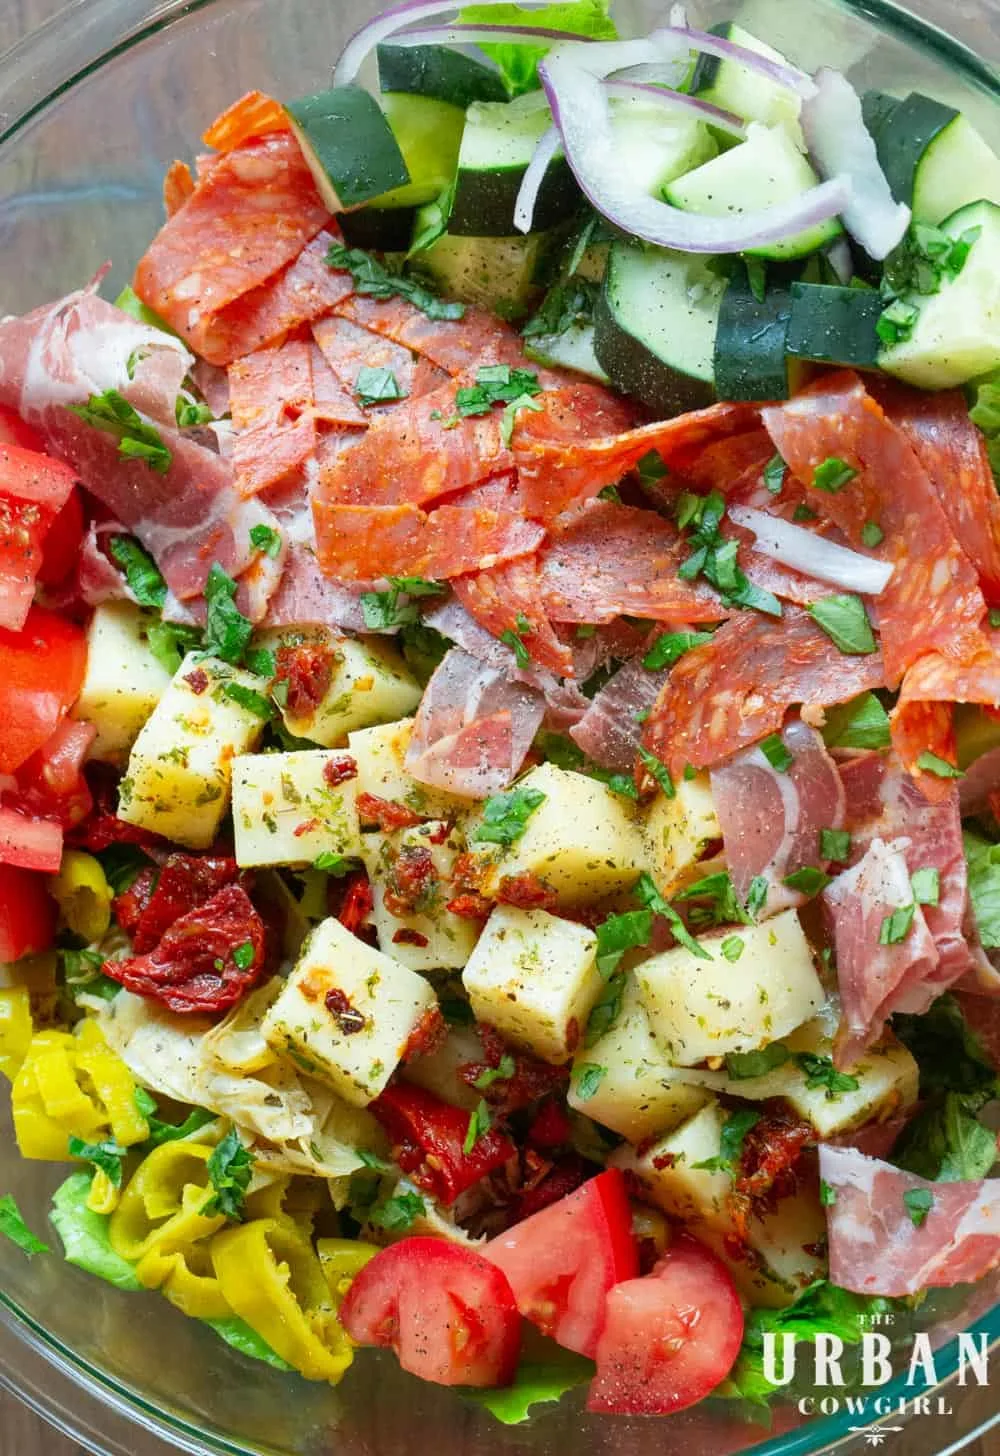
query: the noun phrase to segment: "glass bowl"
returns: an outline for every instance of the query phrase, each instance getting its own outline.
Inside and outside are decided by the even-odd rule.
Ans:
[[[957,1332],[983,1335],[1000,1350],[1000,1280],[948,1299],[948,1316],[927,1317],[938,1348],[935,1385],[906,1385],[903,1371],[883,1391],[880,1412],[839,1410],[807,1420],[792,1406],[776,1408],[771,1431],[704,1407],[667,1420],[605,1420],[585,1416],[580,1392],[556,1406],[539,1407],[529,1424],[507,1428],[456,1395],[403,1376],[393,1360],[364,1353],[338,1391],[246,1361],[156,1295],[124,1294],[48,1256],[28,1261],[11,1243],[0,1239],[0,1380],[73,1438],[108,1456],[164,1456],[171,1451],[258,1456],[402,1456],[414,1443],[449,1456],[488,1450],[493,1456],[578,1450],[627,1456],[713,1456],[752,1451],[757,1456],[800,1456],[886,1444],[913,1456],[955,1450],[998,1418],[993,1391],[959,1382]],[[346,35],[377,5],[371,0],[76,0],[0,61],[0,313],[20,312],[80,285],[111,257],[110,297],[125,281],[161,220],[160,184],[169,161],[196,153],[205,124],[234,97],[255,86],[283,97],[321,88]],[[935,21],[980,51],[997,51],[997,0],[924,0],[922,20],[880,0],[744,0],[739,17],[809,70],[825,62],[848,71],[859,88],[924,89],[967,110],[994,145],[1000,145],[1000,77],[989,62],[933,26]],[[49,1196],[66,1169],[19,1159],[5,1108],[0,1123],[0,1190],[14,1194],[32,1227],[44,1230]],[[623,31],[649,28],[667,0],[617,0]],[[691,20],[707,26],[732,15],[735,0],[692,0]],[[897,1405],[927,1392],[927,1405],[915,1416]]]

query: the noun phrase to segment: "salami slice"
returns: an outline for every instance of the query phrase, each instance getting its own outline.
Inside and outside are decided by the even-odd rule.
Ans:
[[[331,316],[317,321],[313,326],[313,336],[331,369],[343,388],[354,392],[362,368],[377,368],[390,370],[403,398],[414,398],[428,393],[446,383],[449,376],[428,361],[422,359],[404,346],[373,333],[342,317]],[[373,407],[377,414],[396,407],[394,402]]]
[[[745,611],[722,625],[711,642],[686,653],[672,670],[670,678],[646,724],[644,743],[677,775],[690,763],[697,768],[717,766],[744,748],[781,729],[788,709],[794,705],[816,708],[832,706],[885,684],[881,655],[849,656],[832,651],[829,639],[806,612],[789,606],[780,620]]]
[[[956,764],[956,749],[953,722],[953,704],[968,703],[993,708],[1000,704],[1000,630],[987,631],[985,650],[969,663],[958,663],[940,653],[926,654],[906,674],[896,707],[891,716],[892,738],[897,752],[910,773],[916,777],[927,799],[938,800],[947,796],[950,786],[947,777],[920,769],[918,762],[923,754],[930,753],[947,763]]]
[[[460,320],[432,319],[404,298],[398,297],[383,300],[367,295],[355,294],[337,306],[337,315],[408,350],[418,354],[454,377],[473,372],[485,365],[505,364],[512,367],[538,369],[526,361],[520,337],[512,327],[488,312],[469,306]]]
[[[808,492],[810,508],[842,529],[854,546],[864,548],[864,527],[872,522],[883,534],[874,554],[896,567],[877,603],[887,682],[893,686],[922,654],[936,650],[956,662],[971,660],[985,646],[980,624],[986,609],[975,570],[957,542],[929,477],[904,434],[892,424],[856,374],[841,370],[785,405],[767,407],[762,414],[775,445]],[[830,460],[856,473],[831,490],[815,487],[816,472]]]
[[[429,514],[411,504],[372,506],[340,504],[318,499],[313,504],[319,561],[326,574],[342,581],[368,581],[387,576],[419,575],[431,579],[447,579],[491,568],[498,563],[535,553],[543,535],[542,528],[516,515],[492,510],[444,506]]]
[[[176,159],[168,169],[164,177],[163,190],[164,209],[168,219],[173,217],[186,203],[194,192],[195,184],[190,168],[186,162]]]
[[[533,662],[561,676],[572,676],[574,671],[573,655],[569,647],[558,638],[548,616],[541,593],[537,557],[527,557],[454,581],[455,595],[470,614],[497,639],[512,633]]]
[[[290,122],[286,110],[279,102],[257,90],[252,90],[224,110],[204,133],[202,139],[206,145],[222,153],[231,151],[249,139],[277,131],[290,131]]]

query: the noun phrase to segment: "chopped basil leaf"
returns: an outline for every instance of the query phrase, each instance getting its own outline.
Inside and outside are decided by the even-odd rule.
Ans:
[[[399,296],[405,298],[428,317],[435,320],[455,320],[464,318],[465,306],[461,303],[441,300],[424,285],[411,278],[392,272],[370,254],[360,249],[349,249],[335,242],[328,250],[325,261],[330,268],[351,272],[356,293],[383,299]]]
[[[820,1203],[822,1207],[831,1207],[837,1202],[837,1194],[835,1189],[823,1179],[820,1179]]]
[[[611,915],[597,927],[596,966],[602,977],[608,978],[615,972],[623,956],[627,950],[648,945],[652,934],[653,920],[653,911],[648,908]]]
[[[643,871],[632,891],[633,896],[646,908],[667,920],[675,940],[699,959],[710,960],[714,957],[698,940],[691,935],[677,911],[662,897],[649,874]]]
[[[852,594],[834,594],[811,604],[807,608],[809,615],[826,633],[841,652],[852,655],[871,655],[877,651],[877,646],[865,606],[860,597]]]
[[[589,1049],[614,1027],[622,1011],[626,981],[624,974],[617,973],[609,977],[589,1015],[584,1040],[584,1046]]]
[[[188,652],[202,648],[202,634],[200,630],[189,626],[161,621],[149,622],[145,630],[150,652],[171,675],[175,674]]]
[[[851,847],[851,835],[850,831],[823,828],[820,833],[820,853],[822,858],[838,862],[846,862],[849,856]]]
[[[904,1191],[903,1196],[904,1205],[914,1226],[920,1228],[925,1221],[934,1204],[934,1195],[930,1190],[917,1188]]]
[[[813,521],[817,519],[817,513],[804,504],[800,503],[794,509],[792,518],[794,522],[800,523]]]
[[[731,962],[735,962],[739,960],[745,948],[744,939],[738,935],[730,935],[722,940],[720,950],[724,958]]]
[[[232,953],[233,961],[238,968],[244,970],[249,969],[255,958],[255,949],[252,941],[246,941],[235,947]]]
[[[173,456],[156,429],[144,421],[138,413],[117,390],[109,389],[98,395],[91,395],[86,406],[66,406],[70,411],[92,427],[112,435],[117,439],[119,454],[125,458],[141,459],[156,473],[165,474],[169,471]]]
[[[916,903],[921,905],[938,906],[940,897],[940,873],[936,867],[926,867],[917,870],[911,876],[911,885]]]
[[[512,367],[508,365],[490,365],[481,367],[477,371],[475,385],[457,389],[456,395],[456,410],[460,417],[476,416],[487,414],[495,404],[521,402],[521,396],[530,397],[541,392],[537,373]]]
[[[575,326],[589,324],[592,320],[598,289],[597,284],[581,278],[573,277],[550,288],[539,310],[528,322],[522,330],[522,337],[529,338],[560,335]]]
[[[517,666],[522,669],[529,668],[531,661],[530,654],[521,636],[511,628],[500,634],[499,641],[510,648],[513,652]]]
[[[253,631],[253,625],[239,610],[235,603],[237,584],[216,561],[210,569],[205,588],[207,615],[202,648],[207,656],[215,656],[228,663],[235,665],[241,662]]]
[[[607,1073],[607,1068],[595,1063],[583,1062],[576,1065],[573,1075],[574,1088],[578,1101],[588,1101],[594,1096]]]
[[[676,797],[676,791],[674,783],[669,771],[658,757],[639,743],[636,750],[640,760],[654,779],[667,799],[672,799]]]
[[[8,1194],[0,1197],[0,1233],[12,1242],[30,1257],[37,1253],[50,1253],[49,1246],[32,1233],[28,1228],[13,1196]]]
[[[480,1099],[479,1103],[470,1115],[469,1123],[463,1145],[463,1151],[467,1156],[471,1154],[476,1144],[490,1129],[491,1121],[489,1106],[484,1099]]]
[[[365,625],[370,631],[387,631],[398,627],[419,623],[419,612],[415,604],[411,603],[400,604],[401,592],[396,587],[388,591],[363,593],[360,598],[363,617]]]
[[[94,1143],[88,1143],[76,1136],[70,1136],[68,1140],[68,1156],[91,1163],[104,1174],[115,1188],[121,1188],[123,1176],[123,1160],[127,1150],[110,1140]]]
[[[512,445],[513,433],[517,413],[524,408],[534,412],[542,412],[542,405],[532,398],[531,393],[524,392],[507,404],[502,413],[500,432],[502,443],[508,448]]]
[[[881,314],[876,325],[877,336],[886,347],[890,348],[909,339],[919,317],[919,309],[914,305],[908,304],[901,299],[895,299]]]
[[[725,512],[725,499],[719,491],[713,491],[704,497],[685,492],[680,495],[676,510],[677,524],[681,530],[690,530],[689,540],[695,550],[677,569],[677,575],[684,581],[695,581],[700,575],[717,590],[726,604],[751,608],[781,618],[783,610],[775,595],[752,584],[737,563],[738,541],[723,538],[720,528]]]
[[[817,894],[831,882],[831,876],[818,867],[812,866],[805,866],[784,877],[783,883],[788,887],[811,897]]]
[[[768,881],[764,875],[753,876],[748,892],[746,904],[747,912],[755,921],[760,911],[765,907],[768,894]]]
[[[427,1211],[425,1202],[418,1194],[404,1190],[371,1207],[367,1214],[367,1222],[374,1227],[390,1232],[404,1232],[410,1229],[418,1218],[424,1217]]]
[[[140,606],[162,609],[166,599],[167,589],[165,581],[151,556],[134,537],[123,535],[110,536],[108,547],[111,557],[124,573],[127,585]]]
[[[787,464],[780,453],[776,453],[765,467],[763,477],[765,486],[770,493],[776,495],[780,493],[783,487],[787,471]]]
[[[329,874],[336,878],[341,878],[359,868],[361,862],[354,857],[346,856],[330,851],[322,851],[313,862],[313,869]]]
[[[264,523],[260,523],[251,527],[249,534],[252,546],[274,560],[279,556],[282,545],[282,540],[280,532]]]
[[[497,1067],[488,1067],[475,1078],[472,1085],[478,1090],[484,1091],[499,1081],[507,1081],[514,1077],[516,1070],[516,1064],[514,1058],[508,1054],[503,1054]]]
[[[442,594],[446,589],[443,583],[419,576],[404,576],[402,577],[389,577],[390,585],[399,591],[415,597],[428,597]]]
[[[922,770],[943,778],[964,778],[964,773],[954,765],[930,751],[923,751],[916,760],[916,766]]]
[[[693,632],[667,632],[658,637],[643,658],[643,667],[651,671],[656,671],[671,667],[687,652],[712,640],[712,634],[708,632],[697,631]]]
[[[504,846],[510,846],[524,834],[531,814],[545,801],[546,795],[540,791],[521,787],[488,798],[483,806],[482,821],[475,830],[473,837],[476,842],[495,843]]]
[[[177,426],[182,430],[200,426],[215,422],[215,417],[210,407],[206,404],[187,399],[182,395],[178,395],[175,404],[175,418]]]
[[[140,1106],[140,1111],[147,1119],[150,1131],[145,1146],[156,1147],[166,1142],[183,1140],[215,1120],[215,1114],[203,1108],[193,1108],[180,1124],[173,1124],[162,1121],[152,1115],[155,1110],[155,1102],[151,1111],[145,1106]],[[137,1089],[137,1106],[138,1104],[138,1091],[143,1089]]]
[[[693,1168],[714,1172],[723,1172],[734,1178],[738,1171],[744,1143],[747,1134],[761,1119],[761,1113],[748,1109],[739,1109],[728,1116],[721,1130],[719,1154],[706,1160],[693,1164]]]
[[[812,1090],[826,1089],[826,1100],[832,1101],[844,1093],[858,1090],[860,1084],[857,1078],[849,1074],[839,1072],[830,1057],[806,1052],[794,1053],[794,1060],[805,1075],[807,1089]]]
[[[741,1053],[728,1053],[725,1058],[727,1075],[734,1080],[755,1079],[766,1075],[787,1063],[791,1054],[781,1042],[772,1042],[759,1049]]]
[[[255,690],[239,683],[229,682],[224,685],[223,693],[226,698],[234,702],[240,707],[265,721],[269,721],[275,714],[274,706],[269,699]]]
[[[676,895],[676,901],[697,901],[690,913],[690,920],[693,925],[715,926],[729,923],[750,923],[750,918],[740,903],[728,871],[720,871],[701,878]]]
[[[772,734],[761,741],[758,746],[772,768],[779,772],[787,772],[793,761],[793,756],[779,734]]]
[[[254,1156],[243,1144],[236,1128],[232,1128],[212,1152],[207,1164],[208,1173],[215,1191],[214,1196],[201,1211],[205,1215],[220,1213],[235,1221],[242,1221],[245,1196],[252,1177]]]
[[[812,483],[814,487],[828,493],[838,493],[857,476],[858,471],[839,457],[829,456],[815,469]]]
[[[884,917],[880,928],[879,941],[880,945],[890,945],[902,942],[909,932],[914,918],[916,907],[915,903],[910,903],[895,910]]]
[[[390,368],[382,367],[363,366],[359,371],[354,388],[355,395],[362,406],[366,407],[385,402],[395,401],[405,397],[394,372]]]
[[[258,676],[270,679],[274,677],[277,671],[277,663],[275,654],[271,649],[263,648],[249,649],[245,655],[245,665],[250,672]]]
[[[827,713],[823,736],[828,747],[879,750],[889,748],[891,741],[889,718],[883,705],[873,693],[865,693],[847,703],[830,709]]]
[[[880,545],[884,538],[884,533],[878,524],[873,521],[866,521],[862,527],[861,536],[862,543],[869,548],[875,548]]]

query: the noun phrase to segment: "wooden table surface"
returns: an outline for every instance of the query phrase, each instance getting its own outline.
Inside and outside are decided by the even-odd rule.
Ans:
[[[0,1390],[0,1456],[87,1456],[83,1449],[60,1435],[25,1407]],[[0,0],[0,54],[29,30],[40,26],[61,8],[65,0]],[[1000,1456],[1000,1431],[967,1448],[969,1456]],[[914,3],[910,0],[911,8],[927,10],[927,4]],[[997,44],[995,35],[986,46]]]

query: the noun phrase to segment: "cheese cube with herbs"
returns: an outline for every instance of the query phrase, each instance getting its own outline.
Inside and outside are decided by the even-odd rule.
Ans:
[[[123,762],[139,733],[170,684],[171,675],[151,651],[147,634],[156,617],[127,602],[109,602],[96,607],[87,632],[87,668],[81,692],[73,711],[74,717],[93,723],[98,730],[88,756],[113,763]]]
[[[795,909],[790,909],[761,924],[700,937],[701,957],[681,944],[638,965],[636,975],[652,1033],[671,1061],[681,1066],[692,1066],[709,1058],[758,1048],[782,1037],[815,1015],[826,998],[814,966],[812,953]]]
[[[373,888],[373,919],[381,949],[415,971],[454,970],[465,966],[477,942],[479,922],[450,913],[445,904],[456,894],[451,882],[455,860],[464,849],[464,838],[459,830],[440,820],[387,833],[363,834],[363,855]]]
[[[778,1199],[774,1207],[761,1216],[752,1214],[744,1227],[738,1227],[734,1219],[732,1231],[704,1228],[701,1236],[729,1268],[736,1286],[750,1304],[756,1307],[781,1308],[793,1303],[812,1282],[825,1276],[826,1264],[823,1254],[827,1233],[826,1216],[812,1188],[806,1187]],[[742,1249],[740,1234],[744,1235],[750,1258]]]
[[[320,922],[306,942],[298,962],[263,1023],[263,1035],[270,1045],[291,1059],[302,1070],[331,1086],[342,1098],[356,1106],[366,1106],[384,1089],[407,1049],[408,1042],[438,1002],[428,981],[351,934],[333,917]]]
[[[278,681],[276,694],[287,730],[296,736],[326,746],[340,746],[350,732],[378,723],[391,722],[413,711],[421,699],[421,689],[395,647],[382,637],[347,638],[329,629],[313,628],[270,632],[261,638],[261,645],[278,654]],[[308,688],[303,688],[297,663],[308,665]]]
[[[621,1010],[607,1031],[576,1054],[568,1098],[570,1106],[635,1143],[664,1132],[696,1112],[711,1094],[676,1078],[676,1072],[653,1038],[635,983],[630,976],[622,994]]]
[[[604,984],[596,966],[597,937],[589,928],[539,910],[525,911],[504,906],[494,909],[466,966],[462,977],[476,1018],[495,1027],[506,1038],[554,1065],[568,1061],[581,1041],[590,1012]]]
[[[475,801],[418,782],[407,771],[405,761],[415,719],[408,717],[395,722],[385,723],[351,732],[348,737],[348,751],[357,764],[357,791],[402,804],[423,817],[451,818],[475,805]]]
[[[717,1099],[711,1098],[694,1115],[654,1142],[635,1147],[625,1143],[612,1154],[610,1162],[634,1176],[644,1198],[667,1213],[685,1222],[728,1231],[732,1224],[728,1201],[734,1184],[729,1172],[719,1164],[726,1113]]]
[[[470,837],[489,846],[497,845],[486,886],[489,894],[503,878],[532,874],[556,892],[560,904],[569,905],[592,902],[635,884],[648,859],[634,807],[594,778],[545,763],[529,771],[509,793],[489,802],[481,821],[470,829]],[[512,812],[503,813],[502,803],[510,803]]]
[[[651,874],[660,892],[667,896],[694,876],[696,866],[711,841],[721,838],[721,829],[714,806],[708,774],[703,773],[692,779],[681,778],[676,783],[673,799],[659,791],[648,812],[645,826],[651,861]]]
[[[242,866],[313,864],[321,855],[349,858],[361,855],[361,838],[356,807],[356,782],[353,765],[343,751],[318,749],[292,752],[242,755],[233,760],[232,797],[236,860]]]
[[[265,726],[267,682],[220,660],[188,654],[134,744],[119,792],[119,815],[124,821],[160,834],[177,843],[195,849],[207,848],[214,840],[229,804],[233,758],[254,748]]]

